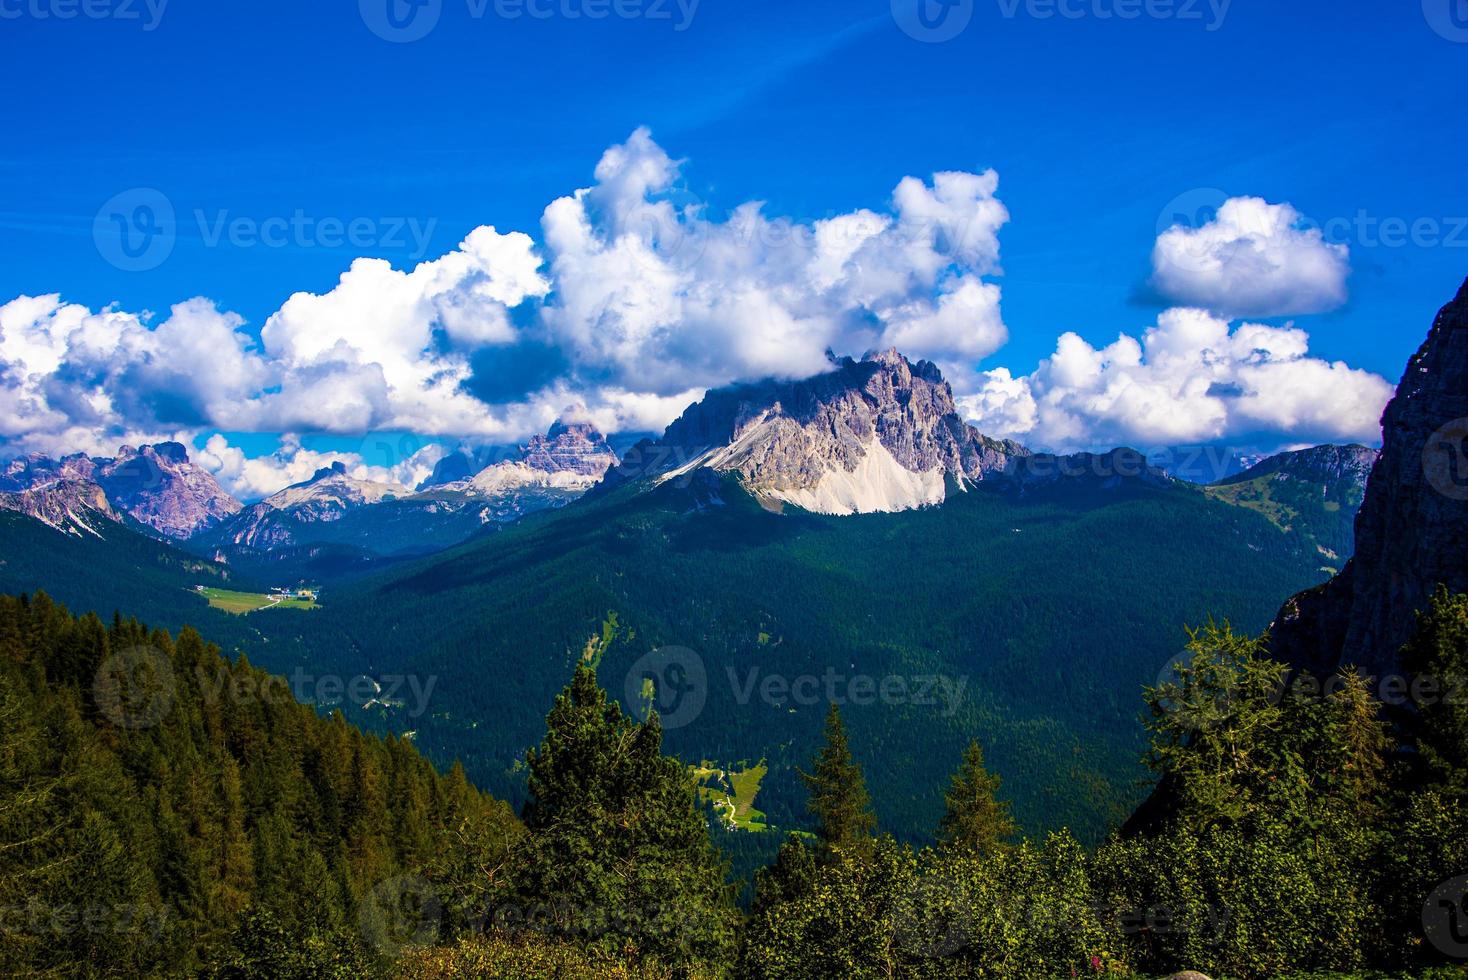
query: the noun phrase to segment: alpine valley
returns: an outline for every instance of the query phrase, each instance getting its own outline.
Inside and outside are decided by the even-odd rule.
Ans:
[[[670,749],[718,774],[766,770],[743,803],[764,815],[757,829],[795,830],[804,820],[797,768],[818,743],[826,702],[843,704],[884,825],[906,839],[927,840],[942,808],[942,780],[966,743],[977,735],[1013,793],[1015,817],[1029,831],[1065,826],[1093,841],[1121,822],[1143,793],[1138,693],[1166,670],[1188,639],[1183,627],[1218,619],[1255,633],[1268,625],[1282,598],[1323,583],[1349,557],[1351,529],[1375,450],[1329,446],[1273,457],[1209,487],[1173,479],[1134,450],[1058,457],[987,437],[964,422],[937,366],[890,350],[831,361],[828,371],[802,381],[766,381],[711,391],[657,437],[640,441],[619,458],[590,425],[569,421],[509,453],[451,452],[417,488],[355,479],[340,463],[248,506],[233,499],[175,443],[121,450],[115,459],[22,457],[4,469],[0,524],[0,592],[46,592],[75,609],[125,609],[171,629],[190,623],[270,671],[435,678],[431,710],[417,715],[388,697],[340,705],[351,719],[381,731],[407,732],[432,760],[461,760],[474,784],[517,805],[524,801],[524,752],[542,729],[544,707],[583,657],[597,659],[602,680],[636,713],[658,706]],[[281,586],[321,586],[319,608],[229,615],[205,604],[199,586],[255,591]],[[746,833],[747,823],[722,836],[744,872],[774,851],[784,833]]]

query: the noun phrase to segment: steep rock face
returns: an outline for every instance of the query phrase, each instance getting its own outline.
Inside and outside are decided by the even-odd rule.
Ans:
[[[117,458],[101,463],[95,477],[114,505],[144,525],[170,538],[185,539],[241,511],[242,505],[221,488],[211,473],[192,463],[184,446],[173,441],[139,448],[121,447]]]
[[[125,514],[159,535],[181,540],[216,525],[241,510],[241,504],[224,491],[209,472],[193,464],[183,444],[172,442],[138,448],[123,445],[115,458],[89,458],[82,454],[68,455],[57,461],[38,453],[11,460],[0,473],[0,490],[27,491],[38,497],[50,491],[74,497],[75,487],[63,489],[61,485],[85,480],[98,486],[105,495],[112,511]],[[69,502],[63,499],[55,506],[64,509]]]
[[[1378,674],[1397,671],[1399,649],[1410,635],[1416,611],[1422,608],[1439,582],[1458,592],[1468,591],[1468,421],[1468,284],[1466,280],[1456,299],[1440,311],[1424,344],[1409,362],[1395,396],[1383,415],[1383,450],[1372,471],[1363,504],[1356,521],[1355,554],[1342,573],[1326,585],[1289,600],[1273,626],[1274,654],[1295,665],[1323,671],[1350,664]]]
[[[591,423],[557,421],[545,436],[534,436],[523,450],[523,462],[532,468],[547,473],[573,473],[593,481],[601,479],[608,469],[617,462],[616,456],[599,431]]]
[[[761,499],[786,502],[821,513],[842,514],[903,510],[942,502],[949,477],[963,487],[1009,471],[1028,452],[1016,444],[989,439],[961,420],[950,388],[935,365],[925,361],[912,364],[894,350],[868,354],[861,360],[833,359],[832,370],[805,380],[760,382],[713,390],[670,425],[661,439],[639,442],[608,475],[608,486],[650,477],[661,481],[703,469],[735,474],[747,489]]]
[[[121,523],[124,517],[115,511],[99,484],[86,480],[62,479],[26,489],[0,492],[0,509],[22,513],[64,533],[75,535],[86,534],[98,535],[105,523]]]

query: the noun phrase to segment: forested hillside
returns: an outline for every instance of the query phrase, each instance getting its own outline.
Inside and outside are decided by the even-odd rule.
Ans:
[[[42,594],[30,600],[0,596],[0,913],[0,971],[8,975],[105,976],[184,975],[361,977],[381,954],[360,923],[383,901],[382,884],[415,873],[471,840],[487,855],[502,849],[519,834],[511,811],[470,786],[460,769],[440,776],[405,739],[379,739],[296,703],[285,683],[241,662],[233,665],[190,629],[175,638],[131,620],[73,616]]]
[[[551,515],[536,515],[483,541],[355,588],[336,588],[319,614],[269,620],[269,642],[258,654],[274,670],[318,662],[342,673],[399,674],[438,679],[432,702],[422,716],[375,708],[363,721],[416,730],[419,746],[438,760],[462,759],[472,778],[507,799],[524,799],[523,750],[538,736],[541,708],[611,612],[617,619],[599,669],[606,685],[627,707],[636,709],[648,652],[681,647],[678,683],[703,685],[676,715],[663,697],[667,745],[687,762],[769,764],[755,805],[780,832],[805,825],[796,767],[816,745],[830,685],[845,705],[853,743],[865,757],[878,814],[903,839],[928,840],[942,804],[939,787],[952,760],[975,735],[988,745],[990,763],[1010,782],[1016,818],[1030,831],[1067,825],[1091,842],[1121,821],[1141,793],[1138,691],[1159,676],[1187,641],[1183,626],[1225,618],[1250,631],[1265,627],[1282,597],[1320,581],[1319,559],[1256,513],[1208,500],[1200,490],[1179,485],[1039,489],[1021,498],[987,491],[956,492],[938,509],[842,518],[765,511],[733,481],[714,478],[640,494],[619,491]],[[887,678],[901,679],[895,698],[879,689]]]

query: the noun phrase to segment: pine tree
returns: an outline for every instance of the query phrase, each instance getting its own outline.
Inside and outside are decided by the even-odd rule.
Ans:
[[[825,730],[825,743],[816,758],[812,774],[800,773],[810,793],[808,809],[816,818],[818,836],[825,845],[836,850],[860,849],[868,842],[877,827],[862,771],[853,759],[838,707],[833,704],[828,712]]]
[[[960,767],[953,777],[950,789],[945,796],[946,811],[939,825],[939,839],[947,848],[974,853],[990,852],[1002,846],[1012,838],[1016,830],[1008,802],[996,798],[1002,779],[986,769],[982,748],[976,739],[965,750]]]
[[[662,729],[655,713],[642,725],[627,716],[597,683],[594,668],[582,663],[548,715],[545,739],[528,757],[530,798],[523,815],[529,833],[512,857],[512,901],[500,910],[511,918],[494,924],[513,927],[519,916],[535,914],[541,927],[564,937],[577,936],[606,951],[685,968],[697,962],[720,962],[732,953],[736,918],[723,864],[710,840],[707,820],[698,807],[691,777],[682,763],[661,754]]]
[[[1419,613],[1417,628],[1402,652],[1403,664],[1413,676],[1417,716],[1411,730],[1423,764],[1419,782],[1454,799],[1468,798],[1468,595],[1452,595],[1440,585],[1427,610]]]

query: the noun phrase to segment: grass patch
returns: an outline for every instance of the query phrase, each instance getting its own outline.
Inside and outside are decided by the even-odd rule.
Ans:
[[[771,829],[766,822],[766,814],[753,806],[762,782],[769,770],[764,759],[757,766],[742,765],[743,769],[721,769],[709,762],[692,768],[701,800],[712,803],[726,830],[757,833]]]
[[[240,615],[266,608],[315,609],[317,604],[312,600],[294,598],[280,599],[267,594],[241,592],[210,587],[199,590],[211,606],[232,614]]]

